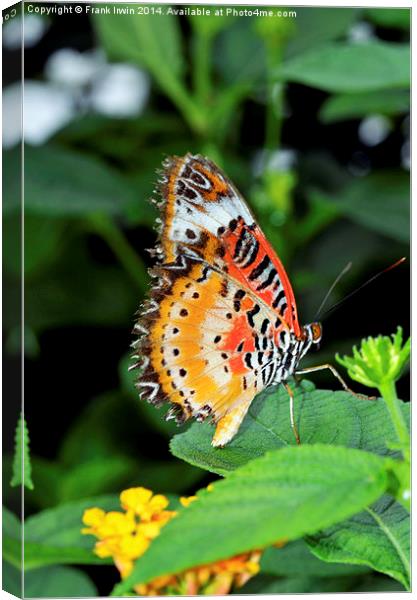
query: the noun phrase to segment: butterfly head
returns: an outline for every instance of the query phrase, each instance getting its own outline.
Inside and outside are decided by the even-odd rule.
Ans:
[[[322,337],[322,325],[318,322],[313,322],[313,323],[305,325],[303,329],[303,332],[307,341],[318,346],[320,344]]]

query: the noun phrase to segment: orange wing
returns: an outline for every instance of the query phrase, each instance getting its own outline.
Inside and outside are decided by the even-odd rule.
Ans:
[[[295,300],[291,286],[282,264],[268,243],[243,199],[223,173],[210,161],[199,156],[167,159],[160,184],[161,201],[161,224],[160,239],[154,251],[158,264],[151,274],[157,279],[150,298],[143,307],[141,316],[135,328],[140,337],[136,344],[136,366],[142,366],[142,373],[137,385],[141,394],[157,406],[166,400],[173,404],[167,418],[175,417],[179,423],[191,417],[201,420],[209,416],[217,423],[213,445],[224,445],[235,435],[256,393],[272,383],[289,342],[290,332],[300,336]]]

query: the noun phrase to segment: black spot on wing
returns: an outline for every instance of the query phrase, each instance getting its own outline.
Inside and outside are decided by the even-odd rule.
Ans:
[[[254,280],[258,278],[271,263],[270,258],[266,255],[265,255],[258,265],[252,270],[249,276],[249,280],[253,281]]]

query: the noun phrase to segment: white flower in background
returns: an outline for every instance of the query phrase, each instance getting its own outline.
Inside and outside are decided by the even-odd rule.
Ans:
[[[368,42],[376,39],[374,33],[374,28],[370,23],[362,21],[364,22],[359,22],[352,25],[348,32],[347,37],[350,42],[359,44]]]
[[[23,135],[25,142],[34,145],[42,144],[86,109],[95,111],[111,117],[134,117],[142,112],[148,99],[150,90],[150,80],[147,74],[138,68],[127,64],[107,64],[103,54],[97,50],[81,53],[70,48],[58,50],[49,58],[45,67],[45,75],[49,82],[26,80],[24,84],[24,118]],[[21,114],[22,90],[20,82],[8,86],[3,93],[3,148],[11,148],[21,140]]]
[[[106,69],[102,71],[94,81],[93,85],[89,98],[92,108],[99,112],[108,116],[119,117],[129,117],[138,115],[142,112],[148,99],[150,87],[149,77],[141,70],[131,65],[125,64],[116,64],[112,65],[108,65]]]
[[[22,87],[20,82],[17,82],[10,85],[4,89],[2,96],[2,143],[4,148],[10,148],[16,145],[21,140],[21,113]]]
[[[24,141],[32,145],[41,145],[55,133],[70,122],[76,115],[74,101],[72,95],[61,89],[49,84],[41,82],[25,80],[23,91],[23,105],[24,109],[23,122],[23,133]],[[12,85],[5,89],[3,95],[3,146],[8,149],[18,143],[22,137],[21,126],[21,109],[22,89],[21,82]]]
[[[73,49],[67,48],[56,51],[48,60],[45,69],[45,74],[48,79],[57,85],[72,89],[77,106],[82,106],[111,117],[129,117],[136,116],[142,112],[149,97],[150,83],[148,75],[137,67],[127,64],[108,64],[103,53],[97,50],[82,53]]]
[[[370,147],[378,145],[388,137],[392,127],[389,119],[382,115],[370,115],[362,120],[359,126],[358,135],[362,143]]]
[[[19,15],[5,22],[3,26],[3,46],[9,50],[17,50],[21,47],[22,37],[26,48],[35,46],[40,40],[49,27],[49,23],[46,19],[34,14],[29,14],[25,16],[24,21]]]
[[[82,53],[71,48],[63,48],[53,53],[49,58],[45,67],[45,76],[52,82],[56,84],[71,87],[81,87],[89,84],[97,74],[106,64],[104,55],[101,51],[95,50]]]

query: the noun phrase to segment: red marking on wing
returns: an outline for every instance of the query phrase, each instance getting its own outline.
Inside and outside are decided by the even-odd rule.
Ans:
[[[273,307],[272,303],[275,297],[273,288],[267,288],[263,290],[257,290],[258,281],[250,281],[249,276],[253,269],[257,267],[267,255],[277,272],[285,293],[287,304],[287,308],[281,316],[287,324],[294,332],[297,337],[301,336],[301,328],[298,319],[297,309],[294,294],[290,282],[283,265],[257,224],[256,226],[249,230],[245,223],[241,222],[233,233],[226,234],[224,240],[227,251],[225,256],[225,260],[229,268],[228,272],[230,276],[241,282],[243,287],[249,287],[254,294],[260,298],[278,314],[280,314],[278,310]],[[243,268],[235,264],[233,257],[234,251],[242,229],[248,229],[251,235],[255,237],[259,244],[259,250],[255,261],[246,268]]]
[[[250,370],[244,362],[244,354],[247,352],[253,352],[255,347],[251,329],[247,321],[246,315],[243,314],[235,318],[232,329],[225,337],[220,349],[231,353],[232,357],[229,359],[229,363],[232,373],[238,375],[247,373]],[[243,346],[239,353],[236,353],[236,349],[243,340]]]

